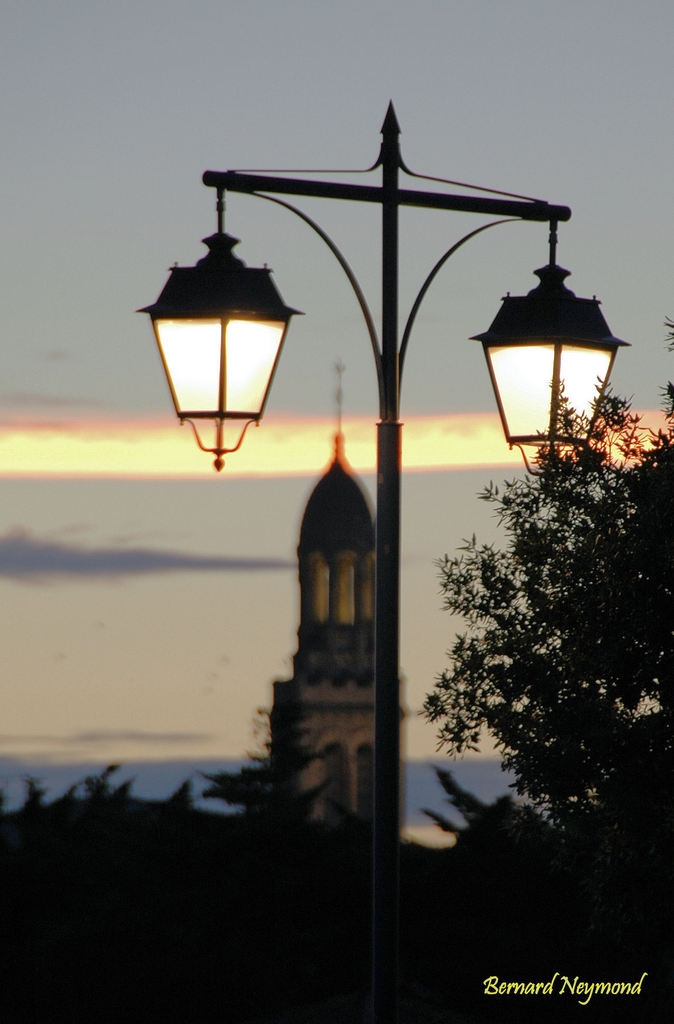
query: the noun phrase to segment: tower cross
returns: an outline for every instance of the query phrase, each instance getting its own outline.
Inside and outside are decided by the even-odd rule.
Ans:
[[[343,396],[343,389],[342,385],[343,375],[345,371],[345,366],[340,360],[335,363],[335,370],[337,378],[336,400],[337,408],[337,421],[338,433],[342,435]]]
[[[335,458],[339,461],[343,461],[344,453],[344,439],[342,427],[343,413],[343,390],[342,381],[345,370],[345,365],[339,360],[334,365],[337,378],[336,398],[337,416],[337,431],[335,437]]]

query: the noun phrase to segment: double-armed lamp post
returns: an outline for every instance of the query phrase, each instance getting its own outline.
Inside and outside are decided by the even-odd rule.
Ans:
[[[400,804],[399,610],[401,427],[399,416],[401,374],[411,329],[427,289],[448,258],[471,237],[511,218],[550,224],[550,263],[536,272],[541,282],[526,296],[506,297],[489,330],[474,337],[483,344],[503,426],[509,445],[574,442],[561,431],[560,396],[577,412],[588,417],[607,380],[618,347],[626,343],[613,337],[595,299],[579,299],[563,285],[567,273],[555,264],[556,225],[572,214],[567,207],[501,193],[470,195],[400,188],[400,172],[416,178],[405,166],[399,149],[399,125],[391,104],[383,125],[380,155],[370,171],[382,170],[380,185],[348,184],[260,173],[206,171],[202,181],[217,191],[218,231],[204,241],[210,252],[192,268],[175,267],[157,301],[141,311],[149,313],[178,418],[192,424],[200,448],[215,455],[215,468],[222,469],[224,455],[239,448],[248,425],[261,419],[291,316],[298,311],[284,305],[267,269],[249,269],[231,253],[236,240],[223,232],[223,196],[226,191],[256,195],[289,209],[317,232],[334,254],[348,278],[363,313],[372,346],[378,383],[375,617],[375,721],[373,871],[372,999],[369,1013],[372,1024],[396,1024],[398,1015],[399,858]],[[318,224],[280,195],[301,196],[379,204],[382,214],[382,286],[380,334],[353,271],[336,245]],[[400,336],[398,305],[398,219],[401,206],[472,213],[500,218],[483,224],[454,244],[432,268],[416,299]],[[201,430],[206,422],[214,424],[215,444],[205,443]],[[225,442],[225,422],[236,428],[231,442]]]

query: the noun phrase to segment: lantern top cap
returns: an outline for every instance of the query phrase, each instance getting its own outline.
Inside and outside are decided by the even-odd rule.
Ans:
[[[223,232],[218,232],[202,240],[210,251],[192,267],[173,266],[168,280],[155,303],[137,311],[149,314],[152,318],[201,318],[215,316],[238,317],[288,321],[298,310],[285,305],[273,281],[269,267],[250,268],[231,251],[239,240]]]
[[[489,330],[472,338],[491,345],[503,345],[529,341],[533,339],[559,341],[616,349],[629,343],[613,336],[600,308],[600,302],[595,296],[591,299],[579,298],[563,283],[570,272],[555,264],[549,264],[533,272],[539,277],[539,284],[525,296],[504,296],[502,305]]]
[[[224,232],[217,232],[201,240],[209,250],[207,254],[197,261],[197,266],[233,270],[241,270],[246,269],[246,264],[239,257],[234,255],[233,250],[234,246],[238,245],[240,240]]]

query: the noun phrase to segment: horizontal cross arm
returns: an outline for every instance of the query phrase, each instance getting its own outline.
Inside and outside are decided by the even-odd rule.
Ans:
[[[234,171],[205,171],[202,182],[207,186],[227,191],[251,194],[258,193],[271,193],[377,203],[392,202],[398,205],[412,206],[431,209],[440,209],[498,216],[511,216],[533,221],[568,221],[571,215],[570,208],[536,200],[517,200],[414,190],[398,189],[390,196],[382,187],[292,178],[273,175],[247,173]]]

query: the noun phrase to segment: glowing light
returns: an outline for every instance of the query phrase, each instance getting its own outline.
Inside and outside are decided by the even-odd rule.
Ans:
[[[256,410],[262,407],[270,378],[270,368],[274,366],[283,334],[284,324],[271,322],[244,320],[233,320],[228,323],[226,331],[226,341],[228,373],[225,408]]]
[[[215,411],[218,407],[218,384],[220,376],[221,326],[219,320],[204,321],[182,320],[156,320],[156,327],[164,365],[170,368],[170,379],[177,410],[188,411],[206,408]]]
[[[276,361],[284,329],[284,323],[254,320],[230,320],[223,325],[219,319],[204,320],[188,319],[156,319],[155,324],[157,337],[177,411],[181,414],[201,416],[234,410],[256,416],[263,406],[272,371]]]
[[[563,392],[567,399],[571,408],[581,415],[590,417],[597,397],[599,382],[604,380],[607,375],[612,356],[612,354],[602,350],[574,347],[565,347],[562,353],[560,376],[563,386]]]
[[[509,434],[517,437],[534,433],[536,428],[541,432],[546,431],[550,420],[551,385],[553,380],[554,344],[543,344],[535,347],[507,346],[494,347],[490,352],[490,358],[498,381],[502,405],[506,413]],[[540,386],[541,380],[546,385],[543,391]]]
[[[494,375],[498,380],[501,404],[506,418],[509,435],[514,438],[531,437],[538,433],[547,434],[549,430],[553,383],[555,379],[555,345],[550,342],[533,346],[493,346],[489,353]],[[570,408],[580,415],[590,419],[601,382],[606,378],[614,353],[594,348],[566,345],[561,350],[559,373],[560,386]]]

